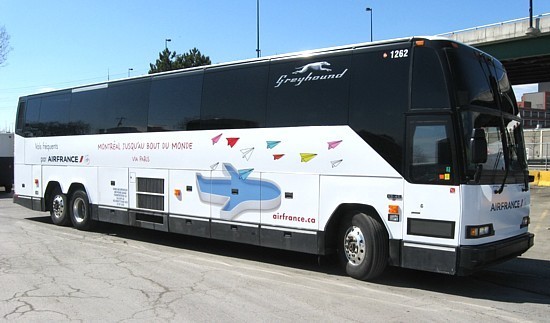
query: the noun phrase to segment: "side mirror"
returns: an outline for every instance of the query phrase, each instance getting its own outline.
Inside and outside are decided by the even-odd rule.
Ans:
[[[470,149],[472,157],[472,162],[476,164],[481,164],[486,162],[488,157],[487,152],[487,142],[485,134],[485,130],[481,128],[477,128],[473,130],[472,136],[470,140]]]

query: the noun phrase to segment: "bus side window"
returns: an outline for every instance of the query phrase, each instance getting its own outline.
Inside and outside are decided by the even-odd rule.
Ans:
[[[265,127],[265,112],[267,92],[267,82],[269,67],[266,63],[258,66],[244,66],[240,65],[229,69],[207,68],[204,75],[201,112],[201,129],[246,128]]]
[[[40,128],[39,120],[40,112],[41,98],[40,97],[36,98],[30,99],[27,102],[25,116],[25,121],[23,126],[24,128],[24,132],[27,137],[35,137],[42,136],[42,132]]]
[[[412,181],[418,183],[450,183],[453,179],[452,152],[449,138],[447,132],[447,125],[440,123],[420,123],[412,125],[411,131],[412,135],[412,143],[409,156],[410,164],[410,176]]]
[[[151,88],[150,103],[148,115],[148,131],[153,132],[158,131],[195,130],[199,129],[197,125],[200,118],[201,96],[203,75],[202,71],[197,73],[197,72],[186,73],[182,75],[170,75],[157,77],[153,79]]]
[[[69,92],[46,96],[42,97],[40,109],[39,122],[42,136],[53,136],[72,135],[73,131],[69,124],[69,116],[71,96]]]
[[[333,56],[329,57],[319,56],[312,58],[287,59],[272,61],[270,67],[269,75],[267,109],[266,118],[268,127],[295,126],[343,125],[348,123],[349,113],[349,87],[351,76],[351,55],[344,53],[340,56]]]
[[[26,134],[24,134],[25,118],[26,108],[26,102],[24,101],[20,101],[18,107],[17,113],[16,126],[15,133],[22,136],[26,136]]]
[[[150,80],[139,80],[135,81],[129,81],[111,84],[107,90],[107,97],[105,115],[100,125],[99,133],[124,133],[143,132],[147,131],[147,120],[149,104]]]

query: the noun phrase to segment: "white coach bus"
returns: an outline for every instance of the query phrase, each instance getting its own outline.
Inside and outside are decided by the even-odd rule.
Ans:
[[[533,245],[534,235],[528,232],[530,203],[529,181],[521,121],[513,92],[502,65],[495,59],[471,47],[445,39],[409,38],[275,56],[157,74],[21,97],[16,121],[14,202],[34,210],[50,212],[53,223],[88,231],[96,221],[106,222],[321,255],[337,254],[348,275],[365,280],[377,278],[388,265],[458,275],[468,274],[485,266],[521,255]]]

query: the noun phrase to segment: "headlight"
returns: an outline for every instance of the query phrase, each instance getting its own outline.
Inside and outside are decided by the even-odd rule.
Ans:
[[[466,226],[466,238],[471,239],[475,239],[494,235],[494,233],[493,224],[483,224],[485,225],[471,226]]]
[[[523,228],[529,226],[530,222],[530,217],[528,216],[526,216],[522,218],[522,222],[520,226],[520,228]]]

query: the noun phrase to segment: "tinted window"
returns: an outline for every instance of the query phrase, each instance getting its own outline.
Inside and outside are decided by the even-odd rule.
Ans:
[[[427,47],[415,47],[414,54],[412,88],[411,98],[412,100],[411,108],[449,108],[450,106],[448,93],[447,92],[445,79],[439,58],[435,50]]]
[[[410,148],[410,177],[412,182],[419,183],[453,183],[454,177],[454,167],[452,167],[452,163],[451,146],[448,134],[448,124],[443,122],[433,122],[419,121],[412,123],[409,138],[413,140]]]
[[[25,123],[26,105],[25,101],[20,100],[18,107],[17,113],[16,126],[16,134],[23,136],[27,136],[24,132]]]
[[[348,124],[348,110],[351,55],[342,54],[342,56],[327,57],[323,56],[317,56],[313,58],[287,59],[279,61],[273,61],[270,66],[269,89],[269,95],[267,111],[267,126],[273,127],[284,126],[331,125]]]
[[[200,127],[203,129],[226,128],[240,128],[263,127],[265,124],[265,112],[268,70],[270,66],[264,65],[249,67],[242,65],[234,68],[214,69],[207,69],[204,78],[201,117],[201,123]]]
[[[404,114],[408,107],[410,52],[409,43],[402,46],[380,47],[364,50],[353,54],[352,73],[352,80],[350,96],[350,125],[361,137],[398,171],[402,170],[403,143],[405,124]],[[391,58],[391,51],[403,51],[403,56],[395,58]],[[405,56],[404,50],[408,50]]]
[[[200,117],[201,92],[202,88],[202,72],[157,78],[152,81],[151,91],[150,106],[148,120],[148,131],[187,130],[192,130],[193,126]]]
[[[103,127],[104,119],[106,116],[106,99],[107,91],[106,87],[74,92],[72,95],[70,122],[74,129],[74,134],[84,135],[85,134],[98,134]]]
[[[34,125],[32,124],[37,125],[40,118],[40,103],[41,101],[39,97],[37,98],[33,98],[28,100],[27,103],[27,111],[25,115],[26,122],[25,126]]]
[[[491,71],[489,70],[490,58],[485,56],[471,48],[464,46],[459,46],[458,48],[446,50],[451,69],[459,106],[473,105],[477,105],[496,109],[497,107],[493,95],[490,82]]]
[[[107,103],[104,117],[100,120],[99,129],[99,133],[114,133],[145,132],[147,129],[147,121],[149,100],[150,84],[150,80],[136,80],[110,84],[107,90]]]
[[[41,102],[39,122],[43,137],[44,136],[49,136],[68,135],[72,134],[69,124],[69,112],[71,97],[70,93],[64,93],[66,94],[53,95],[42,97]]]

